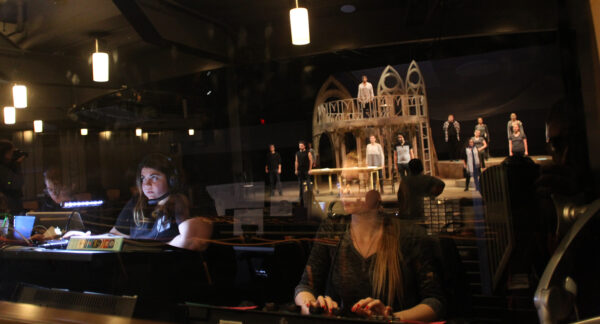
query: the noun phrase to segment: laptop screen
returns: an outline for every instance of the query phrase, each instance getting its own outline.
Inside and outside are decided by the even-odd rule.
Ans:
[[[34,225],[36,218],[35,216],[14,216],[14,225],[15,233],[14,235],[15,239],[21,240],[28,239],[31,235]]]
[[[51,227],[59,228],[63,233],[67,231],[73,230],[84,231],[84,226],[79,212],[73,211],[67,211],[63,212],[30,212],[26,215],[35,217],[35,223],[36,231],[38,226],[43,229],[47,229]]]

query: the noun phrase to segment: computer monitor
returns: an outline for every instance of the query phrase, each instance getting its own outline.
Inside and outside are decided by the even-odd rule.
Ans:
[[[60,228],[64,232],[72,230],[83,231],[85,228],[80,214],[76,211],[63,211],[59,212],[29,212],[25,215],[36,217],[34,227],[41,226],[45,227],[46,229],[52,226]]]

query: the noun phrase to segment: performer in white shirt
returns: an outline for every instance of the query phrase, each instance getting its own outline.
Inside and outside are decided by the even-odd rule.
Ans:
[[[357,99],[363,112],[363,117],[368,118],[372,112],[372,103],[374,96],[373,87],[371,83],[366,80],[368,80],[366,75],[362,75],[362,81],[358,87],[358,92]]]
[[[383,186],[383,169],[385,165],[385,157],[383,149],[381,145],[376,142],[376,138],[373,134],[370,137],[370,143],[367,145],[366,150],[367,166],[381,167],[382,169],[378,171],[379,175],[379,179],[380,191],[382,195],[384,193]]]

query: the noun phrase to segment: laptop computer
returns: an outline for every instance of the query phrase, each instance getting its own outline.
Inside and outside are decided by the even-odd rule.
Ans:
[[[15,228],[14,238],[18,240],[26,240],[30,238],[34,226],[35,220],[35,216],[20,216],[16,215],[18,216],[14,216],[14,230]]]
[[[80,213],[76,211],[62,211],[60,212],[29,212],[25,215],[35,217],[35,222],[34,227],[40,226],[46,229],[52,227],[59,228],[64,233],[71,230],[84,231],[85,228],[81,217]]]

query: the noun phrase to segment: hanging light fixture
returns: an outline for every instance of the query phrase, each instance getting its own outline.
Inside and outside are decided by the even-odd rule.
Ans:
[[[98,82],[107,82],[109,79],[109,58],[108,54],[103,52],[99,52],[98,43],[98,38],[95,41],[95,52],[92,56],[93,74],[93,81]]]
[[[27,106],[27,87],[24,85],[15,84],[12,89],[13,93],[13,103],[15,108],[26,108]]]
[[[43,132],[43,121],[41,120],[34,120],[33,124],[34,126],[34,131],[35,133],[39,133]]]
[[[16,111],[14,107],[4,107],[3,114],[4,112],[4,123],[8,125],[15,124],[16,120]]]
[[[80,132],[82,136],[87,136],[88,134],[88,129],[86,128],[81,128]]]
[[[190,136],[194,136],[195,132],[195,130],[193,129],[189,129],[188,131],[188,135]]]
[[[142,137],[142,129],[140,128],[136,128],[135,131],[136,136],[140,137],[141,135]]]
[[[310,43],[310,32],[309,27],[308,12],[306,8],[298,7],[298,0],[296,0],[296,8],[290,9],[290,20],[292,39],[292,45],[305,45]]]

